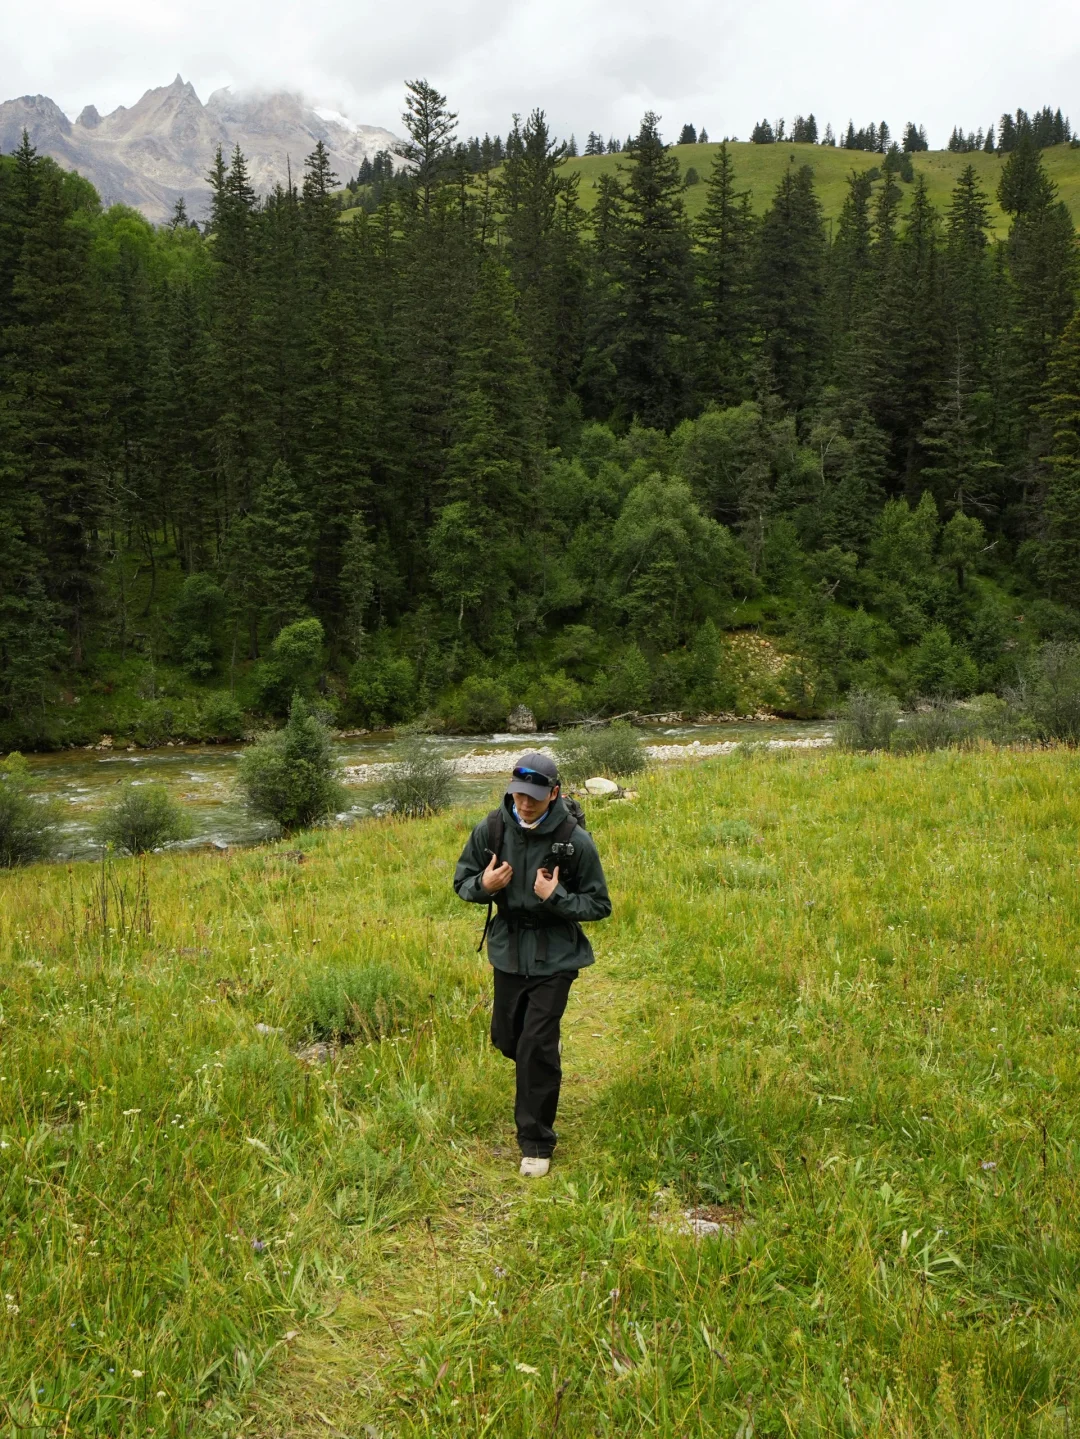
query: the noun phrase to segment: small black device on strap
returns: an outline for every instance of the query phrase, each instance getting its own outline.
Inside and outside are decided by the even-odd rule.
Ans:
[[[550,869],[558,866],[563,874],[572,879],[576,875],[577,859],[581,847],[573,844],[573,834],[577,828],[586,829],[584,810],[577,801],[569,799],[563,801],[568,811],[567,816],[552,834],[549,854],[539,868]],[[507,920],[511,935],[511,948],[516,958],[517,944],[517,928],[522,927],[544,929],[544,922],[532,912],[510,912],[502,907],[499,896],[489,897],[486,921],[476,952],[482,953],[491,926],[494,910],[498,908]],[[489,813],[486,821],[489,852],[498,862],[505,834],[506,818],[505,809],[501,806]],[[542,948],[546,951],[546,934],[541,933]],[[564,924],[569,922],[553,916],[551,921]],[[529,918],[518,920],[527,913]]]

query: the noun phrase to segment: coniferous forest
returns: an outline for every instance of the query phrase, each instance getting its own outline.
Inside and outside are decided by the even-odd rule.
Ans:
[[[1011,137],[996,198],[1011,220],[1007,239],[992,237],[988,196],[969,167],[941,214],[917,175],[903,217],[897,168],[853,174],[839,220],[826,226],[809,164],[791,163],[763,216],[755,217],[726,145],[702,173],[708,204],[691,225],[678,166],[649,113],[588,212],[541,111],[517,124],[488,168],[465,165],[446,100],[423,81],[407,87],[405,170],[379,176],[379,203],[342,219],[340,182],[317,147],[298,185],[257,198],[240,154],[212,157],[210,224],[154,227],[24,145],[0,161],[0,741],[25,747],[91,742],[106,728],[142,742],[239,735],[254,717],[282,715],[295,689],[321,696],[341,726],[379,726],[426,716],[462,731],[503,725],[510,706],[525,701],[544,725],[591,713],[716,712],[763,702],[786,714],[823,714],[855,683],[914,696],[962,696],[1012,685],[1040,641],[1080,636],[1080,334],[1077,239],[1029,128]],[[733,636],[762,637],[774,661],[751,695]]]

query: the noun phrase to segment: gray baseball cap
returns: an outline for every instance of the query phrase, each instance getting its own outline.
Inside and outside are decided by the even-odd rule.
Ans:
[[[526,752],[515,763],[512,780],[507,789],[506,794],[523,793],[539,800],[548,798],[552,789],[558,782],[558,771],[554,760],[548,755],[537,752]],[[548,782],[533,781],[521,775],[534,775],[543,776]]]

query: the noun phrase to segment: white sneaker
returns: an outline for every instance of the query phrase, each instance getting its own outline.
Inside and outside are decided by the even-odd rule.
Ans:
[[[550,1171],[550,1158],[544,1157],[523,1156],[520,1166],[520,1173],[522,1177],[534,1178],[545,1177]]]

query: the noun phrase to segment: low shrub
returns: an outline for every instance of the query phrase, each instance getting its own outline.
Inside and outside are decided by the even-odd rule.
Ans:
[[[525,705],[531,710],[540,726],[544,727],[564,725],[582,717],[583,711],[583,692],[581,686],[563,670],[558,670],[553,673],[541,675],[529,685],[524,698]]]
[[[10,867],[48,858],[54,853],[58,841],[57,808],[54,804],[34,797],[30,792],[30,773],[28,764],[21,754],[13,752],[0,765],[0,867]]]
[[[306,1028],[315,1038],[330,1041],[363,1041],[379,1039],[399,1027],[415,1011],[419,997],[415,985],[398,970],[383,963],[319,970],[310,976],[301,1003],[301,1018]]]
[[[489,733],[504,727],[511,705],[509,693],[502,681],[484,676],[469,676],[454,690],[444,696],[439,706],[439,714],[449,729],[459,733]]]
[[[1080,644],[1072,641],[1058,640],[1042,644],[1031,658],[1023,674],[1021,686],[1014,699],[1029,720],[1034,736],[1045,741],[1056,741],[1072,744],[1080,743]]]
[[[131,737],[143,748],[161,747],[170,740],[179,741],[192,739],[201,733],[200,718],[195,702],[189,698],[159,697],[145,701],[140,705],[131,728]]]
[[[256,817],[271,821],[285,832],[319,822],[341,807],[345,799],[328,729],[298,694],[294,694],[288,720],[282,730],[263,733],[241,758],[239,780],[249,808]]]
[[[838,747],[851,751],[888,750],[900,717],[900,707],[895,697],[889,694],[870,690],[852,689],[842,710],[835,738]]]
[[[927,752],[961,745],[975,739],[980,731],[977,714],[972,710],[941,700],[930,702],[907,715],[892,734],[891,748],[898,752]]]
[[[140,785],[129,784],[125,786],[120,796],[104,813],[97,824],[97,834],[102,841],[133,855],[147,852],[189,837],[193,831],[191,819],[169,793],[164,784]]]
[[[605,727],[577,730],[560,738],[555,747],[560,776],[564,783],[576,785],[595,775],[615,779],[627,778],[646,768],[647,759],[640,735],[628,722],[618,721]]]
[[[200,738],[220,743],[237,741],[243,738],[245,727],[243,711],[228,692],[210,693],[203,701],[200,712]]]
[[[437,750],[417,736],[405,741],[401,748],[401,757],[390,769],[381,787],[380,798],[393,807],[395,812],[410,817],[421,817],[441,812],[449,805],[455,777],[454,769]]]
[[[411,719],[416,711],[418,687],[416,669],[411,659],[405,656],[391,656],[376,653],[356,661],[350,676],[349,697],[354,715],[366,726],[377,729]]]

